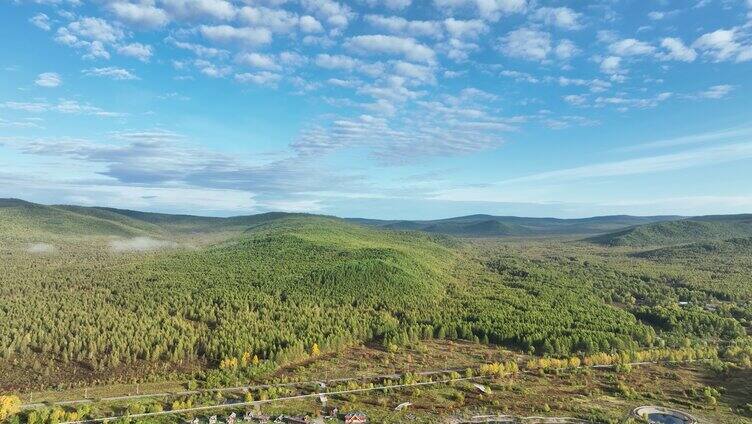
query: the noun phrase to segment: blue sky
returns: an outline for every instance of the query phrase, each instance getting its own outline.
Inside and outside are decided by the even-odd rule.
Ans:
[[[111,206],[155,211],[225,215],[281,210],[379,218],[435,218],[477,213],[508,215],[576,217],[609,214],[696,214],[752,212],[752,0],[599,0],[587,1],[481,0],[116,0],[4,0],[0,8],[0,195],[40,202]]]

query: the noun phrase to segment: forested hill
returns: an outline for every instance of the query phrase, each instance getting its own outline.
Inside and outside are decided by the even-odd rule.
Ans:
[[[276,212],[226,218],[154,213],[101,207],[87,207],[67,205],[41,205],[17,199],[0,199],[0,230],[19,238],[33,238],[42,235],[49,235],[59,237],[106,236],[132,237],[141,236],[151,236],[158,237],[173,234],[226,231],[242,231],[255,226],[283,218],[313,216],[313,215]]]
[[[98,236],[102,235],[126,237],[160,233],[160,228],[145,222],[131,219],[127,217],[94,208],[68,207],[59,207],[40,205],[16,199],[0,199],[0,231],[7,237],[22,238],[33,238],[42,235],[54,235],[75,237],[80,236]]]
[[[286,216],[253,226],[209,246],[184,248],[181,241],[173,249],[127,254],[109,249],[95,237],[87,236],[51,242],[46,254],[30,254],[22,244],[1,242],[10,234],[0,232],[0,274],[7,276],[0,288],[0,374],[13,371],[0,386],[28,380],[22,374],[33,366],[34,353],[71,368],[81,365],[105,376],[123,364],[195,361],[217,365],[222,359],[245,354],[280,363],[303,356],[316,343],[323,349],[333,349],[353,343],[398,336],[401,321],[414,324],[445,300],[457,256],[445,238],[427,234],[378,231],[331,218]],[[110,221],[55,208],[5,201],[1,221],[8,222],[8,216],[32,212],[42,220],[64,218],[68,224],[83,225]],[[3,368],[4,358],[32,358],[21,366]],[[97,228],[93,235],[111,230],[139,232],[124,223],[122,227]]]
[[[598,244],[609,246],[630,246],[635,247],[662,246],[701,242],[724,240],[741,237],[752,237],[752,215],[746,215],[709,216],[640,225],[623,230],[590,238],[588,241]]]
[[[576,219],[536,218],[484,215],[480,214],[460,217],[436,220],[419,221],[413,220],[375,220],[352,218],[352,222],[384,229],[409,230],[416,230],[428,232],[470,237],[525,236],[565,235],[581,235],[600,234],[638,225],[680,219],[676,216],[652,216],[642,217],[623,215],[606,216]]]
[[[236,385],[266,371],[309,358],[315,351],[334,352],[354,344],[377,342],[393,353],[424,338],[451,339],[498,345],[528,353],[563,356],[660,346],[678,347],[688,338],[733,340],[745,336],[747,321],[700,308],[678,309],[676,300],[687,298],[705,304],[723,299],[748,299],[746,257],[725,267],[728,281],[708,294],[700,273],[675,274],[657,261],[644,269],[592,252],[609,249],[551,240],[515,241],[457,240],[439,234],[381,230],[330,217],[273,213],[232,218],[210,218],[156,214],[113,209],[39,205],[17,200],[1,200],[0,211],[0,353],[0,390],[49,386],[149,376],[167,377],[188,367],[210,387]],[[667,278],[688,284],[666,284]]]
[[[642,258],[656,260],[688,259],[711,256],[716,257],[720,256],[727,257],[735,257],[733,256],[747,257],[752,256],[752,236],[719,241],[699,242],[676,246],[666,247],[639,252],[634,256]]]

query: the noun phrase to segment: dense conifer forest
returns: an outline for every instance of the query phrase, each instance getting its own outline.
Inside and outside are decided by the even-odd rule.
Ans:
[[[182,373],[210,385],[230,384],[306,357],[364,343],[376,343],[393,352],[420,339],[447,339],[501,346],[539,357],[557,359],[653,349],[717,348],[722,357],[748,366],[752,349],[748,334],[752,320],[752,255],[744,238],[715,244],[644,248],[604,247],[574,238],[522,240],[453,238],[418,232],[376,229],[329,217],[277,214],[225,220],[150,214],[104,209],[42,206],[9,200],[0,206],[0,279],[0,369],[7,375],[0,382],[8,390],[164,378]]]

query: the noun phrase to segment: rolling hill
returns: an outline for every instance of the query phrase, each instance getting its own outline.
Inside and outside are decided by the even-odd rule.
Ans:
[[[43,205],[16,199],[0,199],[0,231],[18,238],[37,238],[45,235],[61,238],[88,236],[105,236],[128,237],[146,236],[163,237],[172,234],[183,234],[228,231],[244,231],[252,227],[283,218],[313,216],[305,214],[292,214],[277,212],[225,218],[143,212],[123,209],[66,205]]]
[[[72,236],[137,236],[160,231],[157,227],[151,226],[144,222],[130,219],[127,217],[109,213],[92,208],[46,206],[15,199],[0,199],[0,231],[7,236],[23,239],[36,237],[41,235]]]
[[[188,215],[155,213],[103,207],[88,207],[65,205],[42,205],[15,199],[0,199],[0,228],[19,235],[32,236],[48,232],[59,235],[82,236],[130,236],[205,233],[227,231],[242,231],[255,226],[290,217],[315,217],[320,215],[276,212],[220,218]],[[534,218],[484,215],[480,214],[445,219],[420,221],[412,220],[379,220],[351,218],[344,221],[372,228],[400,231],[416,231],[465,237],[508,237],[583,235],[601,234],[642,224],[660,222],[678,219],[672,216],[639,217],[622,215],[576,219]],[[12,232],[10,224],[16,227]]]
[[[411,220],[375,220],[354,218],[349,220],[360,224],[380,228],[398,230],[410,230],[470,237],[488,237],[511,236],[516,237],[541,236],[584,235],[605,233],[633,226],[650,223],[674,220],[681,218],[676,216],[657,216],[641,217],[622,215],[574,219],[542,218],[532,218],[508,216],[497,216],[480,214],[460,217],[436,220],[419,221]]]
[[[628,228],[623,230],[586,239],[593,243],[609,246],[622,246],[641,247],[674,245],[752,236],[752,215],[731,215],[727,216],[714,216],[698,217],[673,221],[652,223]]]

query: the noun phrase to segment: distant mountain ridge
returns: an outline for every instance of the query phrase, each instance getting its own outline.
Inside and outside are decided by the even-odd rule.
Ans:
[[[436,220],[382,220],[351,218],[350,221],[364,225],[393,230],[413,230],[461,236],[475,237],[524,236],[586,235],[601,234],[643,224],[681,219],[681,216],[655,216],[641,217],[625,215],[603,216],[573,219],[549,218],[536,218],[509,216],[497,216],[480,214]]]
[[[532,237],[555,236],[585,237],[588,242],[611,246],[663,246],[752,236],[752,215],[716,215],[687,218],[678,216],[639,216],[619,215],[572,219],[501,216],[477,214],[451,218],[432,220],[378,220],[374,219],[323,217],[377,229],[401,231],[417,231],[462,237]],[[250,228],[287,218],[314,218],[323,216],[303,213],[274,212],[230,217],[209,217],[193,215],[156,213],[104,207],[89,207],[69,205],[42,205],[18,199],[0,199],[0,230],[10,234],[22,234],[31,235],[37,233],[131,237],[147,235],[162,236],[171,233],[186,233],[228,231],[245,231]]]

